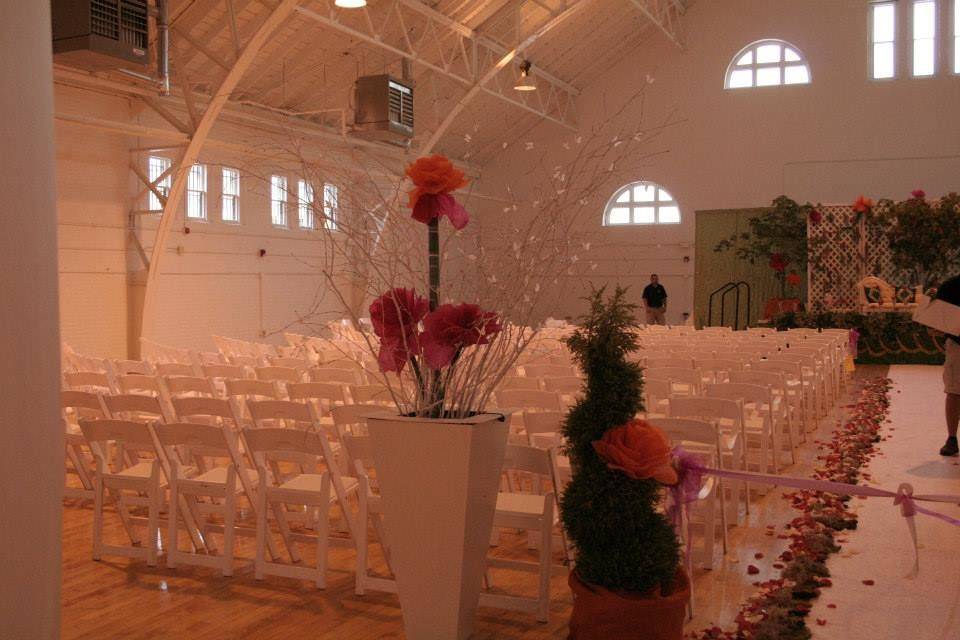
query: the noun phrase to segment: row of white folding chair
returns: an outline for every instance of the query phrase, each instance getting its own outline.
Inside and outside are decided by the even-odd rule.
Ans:
[[[699,369],[667,368],[652,369],[645,370],[645,404],[648,415],[663,415],[670,399],[680,397],[711,397],[728,390],[747,403],[751,410],[745,417],[754,421],[759,420],[760,424],[751,429],[759,440],[761,468],[769,467],[776,471],[782,467],[779,460],[781,451],[780,436],[786,432],[790,446],[791,460],[795,457],[796,446],[793,423],[782,392],[771,383],[783,380],[770,380],[760,385],[755,384],[761,376],[737,376],[742,372],[735,369],[724,370],[724,377],[710,376],[722,382],[704,382],[705,372]],[[736,380],[744,381],[749,380],[751,384],[745,384]]]
[[[258,471],[259,483],[251,481],[251,471],[240,456],[240,447],[231,445],[230,438],[236,428],[182,422],[162,425],[162,416],[152,425],[163,448],[149,464],[149,486],[141,482],[134,488],[149,491],[148,537],[155,540],[159,511],[157,492],[169,483],[172,489],[168,562],[170,566],[183,562],[221,567],[226,576],[232,569],[232,526],[219,528],[224,534],[227,559],[181,553],[176,550],[176,529],[180,489],[188,494],[225,498],[228,509],[235,508],[231,497],[241,490],[232,488],[238,478],[258,517],[257,568],[258,578],[265,572],[315,579],[322,586],[325,554],[318,558],[318,568],[307,573],[278,563],[273,544],[264,533],[267,514],[263,506],[270,503],[293,562],[300,561],[294,542],[302,541],[303,534],[291,532],[287,522],[289,515],[274,504],[285,502],[310,507],[324,506],[318,496],[328,496],[331,487],[346,519],[348,530],[355,539],[356,527],[345,500],[357,486],[356,481],[341,476],[328,441],[311,406],[285,401],[248,402],[256,428],[242,430],[247,454],[252,456]],[[143,480],[145,463],[138,463],[112,475],[108,470],[100,440],[123,440],[117,432],[106,438],[91,425],[106,422],[82,420],[81,425],[98,458],[97,477],[109,477],[107,487],[115,489],[131,488],[128,475]],[[222,400],[201,398],[175,399],[179,418],[235,419],[229,404]],[[294,452],[285,458],[303,465],[305,456],[322,456],[326,470],[323,474],[303,473],[287,477],[274,473],[275,486],[270,485],[265,469],[268,454],[271,465],[284,458],[278,451]],[[191,463],[195,461],[197,450],[208,456],[229,457],[230,465],[205,469],[186,467],[191,475],[183,475],[176,456],[183,447],[192,447]],[[103,487],[101,483],[95,521],[95,557],[104,552],[131,553],[123,548],[107,547],[101,544]],[[249,438],[251,433],[262,434],[265,429],[287,433],[284,437],[277,435],[264,450]],[[324,519],[329,517],[325,509],[316,527],[322,539],[318,542],[324,550],[326,543]],[[305,430],[275,429],[271,425],[291,422],[309,427]],[[155,542],[142,554],[135,549],[132,555],[145,555],[150,563],[156,560]],[[311,448],[300,450],[295,447],[284,448],[278,443],[307,441]],[[170,461],[165,474],[167,480],[161,486],[157,470],[165,459]],[[135,445],[146,445],[142,431],[132,434]],[[146,423],[127,420],[127,430],[136,430]],[[252,488],[257,484],[264,488],[257,503]],[[142,409],[149,398],[139,395],[136,406]],[[182,515],[197,518],[196,509],[184,510]],[[123,513],[126,505],[135,503],[127,498],[126,503],[118,502]],[[226,522],[233,520],[223,510],[212,507],[223,514]],[[203,532],[207,535],[212,528],[205,522]],[[265,549],[270,549],[271,561],[265,559]],[[218,452],[215,445],[218,440],[224,445]],[[106,421],[115,431],[119,426]]]
[[[575,395],[581,392],[585,383],[583,378],[576,376],[542,377],[508,376],[503,378],[498,386],[498,390],[518,389],[531,390],[541,390],[570,395]]]

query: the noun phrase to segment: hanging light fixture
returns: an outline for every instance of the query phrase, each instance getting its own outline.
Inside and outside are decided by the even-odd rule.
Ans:
[[[529,60],[524,60],[520,65],[520,76],[514,87],[515,90],[520,91],[535,91],[537,88],[530,73],[532,64]]]
[[[367,0],[335,0],[334,4],[338,7],[351,9],[354,8],[361,8],[367,5]]]

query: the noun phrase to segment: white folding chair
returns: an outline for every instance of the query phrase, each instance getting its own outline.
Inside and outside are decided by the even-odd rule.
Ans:
[[[96,465],[94,480],[93,558],[98,561],[106,554],[146,559],[148,566],[156,566],[159,549],[159,518],[165,496],[166,485],[158,458],[141,459],[136,452],[156,452],[154,438],[147,423],[113,419],[90,420],[80,419],[79,426],[93,453]],[[131,545],[125,546],[103,543],[103,522],[104,500],[108,493],[112,494],[118,512],[131,539]],[[146,527],[146,547],[133,528],[127,505],[145,506],[148,513]],[[108,453],[113,443],[121,446],[126,455],[113,456],[113,461]]]

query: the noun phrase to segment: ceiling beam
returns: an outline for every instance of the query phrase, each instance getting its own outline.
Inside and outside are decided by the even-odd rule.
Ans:
[[[556,15],[512,49],[504,53],[500,58],[468,91],[447,114],[442,122],[432,134],[428,142],[420,152],[424,155],[430,154],[465,107],[484,89],[485,85],[492,81],[502,69],[512,62],[515,58],[549,32],[563,22],[580,11],[592,1],[590,0],[578,0],[563,11]]]
[[[364,25],[352,26],[341,21],[339,13],[331,10],[325,14],[303,7],[297,7],[296,11],[302,16],[361,41],[417,63],[470,89],[491,70],[502,71],[506,65],[496,66],[497,62],[516,49],[509,49],[415,0],[393,0],[379,25],[368,19]],[[579,91],[570,84],[535,66],[532,73],[539,78],[548,99],[533,100],[526,97],[520,97],[510,88],[506,90],[501,86],[486,86],[488,82],[482,84],[480,90],[505,102],[569,129],[575,129],[574,104]],[[415,16],[410,13],[415,13],[427,22],[423,26],[423,33],[436,34],[435,38],[429,38],[431,44],[440,49],[440,61],[428,57],[419,49],[420,41],[413,42],[406,36],[395,44],[388,41],[390,35],[396,35],[396,30],[387,33],[388,27],[400,28],[405,36],[408,32],[408,21]]]
[[[681,17],[685,9],[685,4],[680,0],[629,0],[629,2],[654,24],[664,35],[680,49],[684,50],[685,46],[681,32]]]

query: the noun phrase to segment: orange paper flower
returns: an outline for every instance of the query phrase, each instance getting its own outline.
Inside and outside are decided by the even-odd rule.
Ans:
[[[608,430],[601,439],[592,443],[596,452],[607,464],[609,468],[619,470],[634,479],[643,479],[652,478],[664,484],[676,484],[678,478],[672,463],[672,449],[669,440],[662,430],[642,420],[636,419],[622,426]]]
[[[415,186],[409,193],[409,208],[414,209],[420,197],[426,194],[436,195],[447,194],[468,184],[463,172],[455,167],[448,158],[442,155],[434,155],[429,157],[423,157],[408,165],[405,172]]]
[[[874,203],[870,198],[866,198],[861,194],[853,204],[853,211],[860,213],[869,213],[872,208]]]

